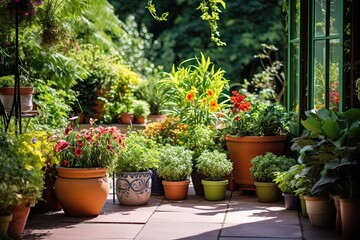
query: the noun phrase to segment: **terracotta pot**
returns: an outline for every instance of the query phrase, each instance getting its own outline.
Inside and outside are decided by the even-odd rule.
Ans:
[[[229,156],[233,163],[233,176],[240,189],[251,190],[255,190],[254,181],[252,178],[250,171],[251,166],[251,159],[259,155],[263,155],[267,152],[271,152],[277,155],[282,155],[284,152],[287,136],[283,135],[277,136],[246,136],[240,137],[226,136],[227,148],[229,152]]]
[[[121,113],[119,119],[122,124],[130,124],[134,123],[134,115],[130,113]]]
[[[205,199],[211,201],[217,201],[224,200],[225,198],[226,193],[226,189],[228,182],[228,180],[218,181],[210,181],[202,180],[202,184],[204,187],[204,191]]]
[[[165,121],[165,120],[167,117],[168,116],[164,114],[161,114],[157,115],[148,115],[147,118],[148,122],[161,122]]]
[[[307,212],[311,223],[313,226],[326,227],[330,227],[335,225],[335,217],[336,213],[334,204],[332,200],[328,198],[320,197],[315,197],[305,196],[304,198],[305,200]]]
[[[108,180],[108,168],[69,168],[57,167],[58,177],[55,183],[55,192],[58,200],[66,215],[74,217],[87,217],[99,215],[107,199],[110,188]]]
[[[136,117],[135,118],[135,122],[138,124],[145,124],[146,122],[146,120],[147,118],[143,116],[138,116]]]
[[[340,206],[342,230],[342,235],[344,240],[359,239],[360,239],[360,223],[359,219],[360,215],[360,200],[345,199],[341,198],[340,199]]]
[[[9,225],[9,224],[12,220],[13,215],[11,214],[8,215],[0,216],[0,237],[2,236],[6,236],[7,234],[8,229]]]
[[[197,196],[204,196],[204,188],[202,182],[203,179],[205,179],[205,175],[201,174],[195,169],[193,169],[191,173],[191,178],[194,189]]]
[[[23,200],[21,204],[16,206],[13,206],[11,209],[13,216],[12,220],[9,225],[8,230],[8,236],[16,240],[18,239],[22,239],[23,235],[23,233],[29,214],[30,210],[30,206],[31,206],[29,202],[25,200]]]
[[[272,182],[254,182],[254,183],[256,187],[256,194],[259,201],[260,202],[270,203],[279,201],[281,194],[281,193],[276,184]]]
[[[169,200],[183,200],[187,198],[189,183],[190,185],[190,180],[186,180],[184,181],[162,181],[163,187],[164,185],[165,198]]]
[[[151,180],[152,171],[148,171],[146,172],[124,172],[117,174],[117,184],[116,192],[117,198],[119,203],[125,205],[143,205],[147,204],[150,198],[151,194],[152,178]]]
[[[21,111],[23,112],[27,112],[33,110],[33,106],[32,97],[34,93],[34,88],[32,87],[21,87],[20,90],[20,95]],[[0,88],[0,99],[5,108],[6,111],[10,112],[12,107],[14,91],[14,87],[6,87],[4,88]]]

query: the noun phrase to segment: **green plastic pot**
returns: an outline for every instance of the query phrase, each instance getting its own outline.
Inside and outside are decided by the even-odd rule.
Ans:
[[[275,183],[271,182],[254,182],[254,183],[256,187],[256,193],[257,197],[260,202],[269,203],[276,202],[280,200],[281,194],[280,190],[278,188]]]
[[[215,201],[224,200],[225,198],[226,189],[228,182],[228,180],[216,181],[212,181],[202,180],[203,188],[204,186],[204,191],[205,199],[211,201]]]

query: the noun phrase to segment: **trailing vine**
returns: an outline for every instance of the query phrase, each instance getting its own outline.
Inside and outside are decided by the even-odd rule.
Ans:
[[[221,11],[219,7],[219,3],[225,10],[226,6],[225,0],[203,0],[200,4],[196,9],[196,10],[200,10],[203,14],[199,17],[203,20],[208,22],[210,30],[210,35],[211,35],[210,39],[217,45],[220,46],[224,46],[227,44],[226,43],[220,40],[220,34],[218,30],[218,24],[217,24],[220,19],[219,13],[223,12]],[[166,21],[169,14],[168,12],[165,12],[160,15],[162,16],[158,16],[157,13],[156,7],[152,0],[148,0],[146,8],[148,9],[150,13],[154,18],[155,19],[159,21]]]

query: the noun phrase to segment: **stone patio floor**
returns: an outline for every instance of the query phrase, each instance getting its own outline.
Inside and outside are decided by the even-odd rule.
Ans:
[[[24,239],[78,240],[82,239],[91,240],[110,239],[127,240],[131,239],[138,240],[237,240],[284,239],[333,240],[342,239],[341,234],[332,228],[321,228],[312,226],[308,218],[301,216],[301,213],[293,210],[285,210],[283,202],[271,203],[260,203],[252,191],[241,194],[237,191],[228,191],[225,201],[206,201],[203,197],[195,195],[192,187],[190,187],[187,199],[182,201],[168,201],[162,196],[152,196],[148,204],[143,206],[124,206],[119,204],[116,198],[114,204],[112,195],[110,195],[100,215],[93,218],[69,218],[62,211],[43,213],[31,212],[24,233]]]

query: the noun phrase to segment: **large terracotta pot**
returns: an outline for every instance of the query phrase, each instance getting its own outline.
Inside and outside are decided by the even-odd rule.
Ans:
[[[110,188],[108,180],[108,168],[69,168],[57,167],[58,177],[55,183],[55,192],[58,200],[66,215],[74,217],[87,217],[99,215],[107,199]]]
[[[259,155],[263,155],[267,152],[271,152],[277,155],[282,155],[284,152],[287,135],[279,135],[277,136],[246,136],[240,137],[226,136],[227,148],[229,152],[229,156],[233,163],[233,175],[236,184],[238,184],[240,189],[249,190],[255,190],[254,181],[252,178],[250,171],[251,165],[251,160],[255,157]]]
[[[20,95],[21,111],[23,112],[27,112],[33,110],[33,106],[32,97],[34,93],[34,88],[32,87],[21,87],[20,90]],[[0,99],[5,108],[6,111],[11,111],[12,104],[13,102],[14,88],[12,87],[7,87],[3,88],[0,88]]]
[[[29,202],[30,201],[23,200],[20,205],[12,206],[11,211],[13,215],[12,220],[9,224],[8,231],[8,236],[15,240],[22,239],[23,235],[23,233],[29,215],[30,209],[33,203]]]
[[[164,185],[165,198],[169,200],[183,200],[187,198],[189,183],[190,185],[190,180],[186,180],[184,181],[162,181],[163,187]]]
[[[1,236],[5,236],[7,235],[7,231],[8,231],[9,224],[12,220],[13,215],[12,214],[1,216],[0,214],[0,238]]]
[[[117,174],[117,187],[116,192],[117,198],[119,203],[125,205],[143,205],[147,204],[150,198],[151,194],[152,178],[152,171],[145,172],[124,172]]]
[[[360,200],[345,199],[341,198],[340,199],[340,205],[341,219],[342,235],[344,240],[356,239],[360,239],[360,220],[359,222],[360,214]]]
[[[307,212],[311,223],[313,226],[324,227],[330,227],[335,226],[336,218],[336,213],[335,206],[332,200],[328,198],[320,197],[305,196],[304,198],[305,200]]]

